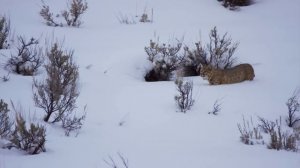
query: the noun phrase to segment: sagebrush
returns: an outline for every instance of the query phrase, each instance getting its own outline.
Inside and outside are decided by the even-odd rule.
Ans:
[[[68,26],[79,27],[82,23],[81,19],[81,15],[87,10],[88,6],[87,2],[83,0],[70,0],[68,4],[68,10],[66,10],[62,11],[62,15],[66,22]]]
[[[195,101],[193,98],[193,82],[191,81],[184,81],[180,78],[178,78],[175,82],[177,89],[178,93],[179,94],[175,96],[175,100],[177,105],[181,112],[186,113],[186,111],[190,110],[193,105]]]
[[[46,151],[45,147],[46,139],[46,128],[38,124],[31,123],[28,129],[26,126],[26,122],[23,117],[19,112],[16,117],[16,121],[15,128],[9,140],[10,142],[11,143],[7,145],[8,148],[12,148],[12,147],[25,151],[29,154],[38,154]]]
[[[183,63],[184,59],[182,55],[178,53],[180,52],[183,43],[177,40],[177,42],[175,45],[167,44],[160,44],[151,40],[150,41],[150,45],[149,47],[145,47],[145,50],[148,56],[148,60],[152,63],[153,67],[146,75],[145,78],[146,81],[165,81],[170,80],[173,71],[174,71]]]
[[[82,14],[84,14],[88,8],[88,5],[86,1],[84,0],[69,0],[67,6],[67,10],[62,10],[61,15],[58,14],[54,14],[50,11],[50,7],[44,3],[42,6],[42,8],[40,11],[40,16],[45,20],[47,25],[56,27],[57,26],[64,26],[64,24],[56,20],[55,17],[59,17],[62,16],[64,20],[68,26],[78,27],[83,23],[81,19]]]
[[[151,13],[150,15],[149,12],[147,10],[146,6],[144,10],[144,11],[140,17],[140,20],[139,21],[143,23],[152,22],[153,22],[153,8],[151,9]],[[151,18],[150,17],[151,14]]]
[[[7,17],[3,16],[0,16],[0,49],[4,49],[9,47],[8,39],[10,31],[11,31],[10,22],[10,21]]]
[[[68,52],[63,50],[61,45],[55,42],[46,52],[47,64],[45,65],[45,69],[47,73],[47,79],[41,82],[34,80],[33,88],[34,92],[34,101],[36,106],[44,110],[45,114],[44,121],[53,123],[61,121],[65,114],[73,112],[76,107],[76,100],[79,95],[78,87],[77,85],[79,77],[78,67],[73,60],[73,51]]]
[[[226,33],[221,36],[220,36],[218,32],[217,27],[215,27],[210,31],[209,38],[210,40],[208,44],[205,45],[201,42],[199,42],[195,43],[195,49],[190,49],[188,46],[184,47],[184,55],[185,60],[184,62],[184,66],[189,66],[193,67],[195,72],[200,73],[201,67],[205,66],[209,66],[215,69],[227,69],[232,68],[235,64],[237,60],[237,57],[234,57],[234,54],[239,44],[240,43],[234,42],[232,41],[231,37],[229,37],[227,33]]]
[[[1,99],[0,100],[0,138],[5,138],[5,139],[9,137],[11,134],[12,130],[13,122],[12,123],[9,117],[9,114],[8,114],[10,110],[8,108],[8,104],[6,103]]]
[[[160,44],[151,40],[149,47],[145,47],[145,50],[148,56],[148,60],[153,64],[153,68],[146,74],[145,79],[147,81],[165,81],[170,80],[175,70],[177,77],[191,76],[195,76],[199,75],[200,71],[203,66],[209,66],[216,69],[228,69],[233,67],[237,61],[237,58],[233,56],[239,44],[239,43],[232,41],[231,37],[226,33],[221,36],[219,34],[216,27],[210,30],[209,38],[210,40],[208,44],[205,45],[200,42],[195,43],[195,49],[191,49],[187,46],[182,47],[183,43],[182,40],[176,40],[176,44]]]
[[[270,141],[268,147],[269,149],[282,150],[292,151],[296,151],[298,150],[297,145],[297,141],[296,136],[294,133],[287,131],[285,131],[282,129],[281,118],[275,122],[276,124],[274,129],[270,132],[269,131]]]
[[[267,148],[270,149],[281,150],[294,151],[294,152],[298,151],[299,135],[296,131],[290,131],[283,128],[281,120],[281,117],[278,119],[274,121],[270,121],[264,118],[260,117],[258,117],[259,123],[258,125],[254,125],[251,117],[251,127],[248,120],[247,122],[243,117],[243,124],[238,124],[238,128],[241,134],[240,138],[241,138],[242,143],[254,145],[252,144],[257,144],[257,142],[262,142],[258,144],[264,144],[263,135],[262,137],[261,131],[267,135],[269,136],[269,141],[267,144]]]
[[[286,122],[289,127],[293,127],[297,124],[296,123],[300,122],[300,102],[299,97],[296,92],[288,99],[288,101],[286,103],[288,110],[288,115],[286,119]]]
[[[84,112],[85,112],[82,116],[78,117],[76,115],[69,113],[65,114],[63,118],[62,119],[62,127],[63,127],[65,131],[65,135],[68,136],[69,136],[71,132],[76,132],[76,136],[78,133],[78,132],[82,127],[86,117],[86,105],[84,108]]]
[[[11,58],[7,61],[6,68],[18,74],[19,74],[27,76],[31,76],[35,74],[44,62],[44,56],[42,52],[42,48],[38,46],[39,42],[38,40],[34,38],[30,38],[30,40],[26,40],[26,38],[19,35],[16,51],[15,53],[11,54]]]
[[[47,25],[50,26],[55,26],[53,27],[59,26],[63,26],[63,24],[62,23],[58,23],[54,18],[54,14],[50,11],[50,7],[48,5],[44,4],[43,4],[39,14],[40,14],[41,17],[45,20]]]
[[[239,132],[240,132],[240,138],[243,143],[249,145],[260,144],[264,144],[263,138],[260,131],[259,126],[256,126],[253,124],[252,117],[249,122],[249,120],[245,120],[244,116],[243,119],[243,123],[241,124],[239,123],[237,124]]]

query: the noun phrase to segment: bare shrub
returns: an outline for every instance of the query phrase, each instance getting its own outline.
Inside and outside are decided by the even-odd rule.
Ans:
[[[267,145],[267,148],[272,149],[279,150],[296,151],[298,150],[297,146],[298,136],[296,132],[292,133],[291,133],[287,130],[282,129],[281,118],[275,121],[269,121],[263,118],[259,117],[258,118],[260,122],[261,123],[257,126],[253,126],[252,118],[251,120],[251,124],[253,128],[254,129],[250,129],[249,122],[244,120],[244,117],[243,120],[243,126],[240,125],[242,124],[238,124],[238,127],[241,134],[241,139],[243,143],[248,144],[254,144],[253,138],[258,139],[262,139],[262,137],[260,133],[258,128],[260,128],[262,131],[270,136],[270,141]]]
[[[40,47],[38,47],[38,40],[32,38],[28,41],[24,38],[26,37],[19,36],[18,39],[18,44],[16,54],[12,54],[6,65],[6,69],[7,68],[14,72],[18,74],[29,76],[33,75],[37,72],[39,67],[43,64],[44,58],[43,60],[43,55]]]
[[[81,17],[83,13],[87,10],[88,6],[86,1],[84,0],[69,0],[67,5],[68,9],[61,12],[61,15],[64,19],[65,20],[67,25],[69,26],[78,27],[82,24]],[[58,23],[60,22],[55,21],[54,16],[54,14],[50,11],[50,7],[44,3],[43,2],[42,9],[40,10],[40,14],[46,22],[47,25],[56,27],[57,26],[63,26],[63,23]],[[61,16],[59,14],[58,14],[55,15],[57,17]]]
[[[137,9],[137,5],[136,7],[136,12],[135,16],[131,16],[125,15],[120,12],[117,17],[117,18],[119,22],[119,23],[124,24],[136,24],[137,22],[146,23],[152,23],[153,21],[153,9],[151,9],[151,13],[149,12],[148,11],[146,6],[144,9],[144,10],[141,15],[138,15]]]
[[[180,78],[178,78],[175,82],[177,89],[177,90],[179,94],[175,96],[175,100],[177,104],[177,105],[181,112],[186,113],[187,110],[191,110],[190,109],[194,103],[193,94],[192,96],[193,90],[193,82],[191,81],[185,81],[185,82]]]
[[[214,102],[213,109],[213,110],[207,113],[209,114],[218,115],[219,111],[220,113],[221,107],[221,102],[220,104],[219,100],[217,100]]]
[[[136,24],[136,22],[133,17],[128,18],[130,17],[121,13],[119,13],[117,17],[117,18],[119,22],[119,23],[124,24]]]
[[[260,122],[260,124],[258,125],[264,133],[269,133],[273,132],[276,126],[276,122],[267,120],[261,117],[258,117],[258,118]]]
[[[4,17],[0,16],[0,49],[4,49],[9,47],[8,40],[9,34],[11,30],[10,25],[10,21],[7,17],[3,16]]]
[[[146,82],[147,81],[165,81],[170,80],[171,74],[173,71],[177,69],[184,60],[183,56],[179,54],[179,52],[182,46],[182,42],[179,42],[177,39],[177,43],[176,45],[164,44],[161,45],[157,43],[150,40],[150,45],[149,47],[145,47],[145,50],[148,56],[148,60],[153,64],[153,69],[148,72],[145,77]]]
[[[226,33],[222,36],[219,35],[216,27],[214,27],[210,32],[209,36],[210,40],[210,41],[206,46],[204,45],[200,42],[195,43],[195,49],[190,49],[188,46],[184,47],[184,55],[185,60],[184,62],[184,66],[189,66],[194,67],[194,71],[196,71],[199,75],[200,71],[201,65],[210,66],[215,69],[228,69],[233,67],[237,59],[237,58],[233,56],[238,46],[238,43],[232,42],[232,40]]]
[[[51,48],[46,50],[47,64],[45,67],[47,74],[47,78],[45,81],[39,82],[36,80],[34,80],[33,88],[34,94],[34,101],[36,106],[43,109],[46,114],[44,118],[44,121],[53,123],[61,121],[65,114],[69,114],[76,108],[75,104],[76,100],[79,95],[77,88],[77,84],[79,76],[78,70],[78,66],[74,63],[73,58],[73,51],[67,52],[62,50],[62,46],[58,43],[54,43]],[[49,121],[51,116],[53,120]]]
[[[0,138],[8,138],[12,131],[13,122],[10,121],[8,113],[10,110],[8,108],[7,102],[6,104],[1,98],[0,100]]]
[[[149,17],[148,19],[148,14],[144,13],[144,15],[143,13],[140,19],[140,22],[150,22]]]
[[[40,16],[42,16],[48,26],[54,26],[54,27],[58,26],[62,26],[62,24],[57,22],[57,21],[54,20],[53,14],[54,13],[50,12],[50,7],[44,3],[43,2],[42,9],[40,11]]]
[[[293,97],[290,97],[286,103],[286,104],[288,108],[288,116],[286,120],[286,122],[289,127],[293,127],[296,123],[300,121],[300,114],[299,116],[300,110],[300,105],[299,98],[296,93],[296,92],[291,96]]]
[[[119,152],[118,155],[120,161],[116,161],[116,160],[112,158],[114,157],[109,156],[109,160],[105,160],[105,159],[103,160],[109,167],[114,168],[119,168],[123,167],[125,168],[129,168],[129,160],[121,154]],[[120,162],[122,163],[117,163]]]
[[[225,33],[221,38],[219,35],[215,26],[211,31],[209,36],[210,38],[210,43],[207,45],[209,58],[208,56],[206,63],[207,62],[212,66],[215,68],[220,69],[224,69],[231,68],[234,64],[236,60],[236,59],[233,55],[238,46],[238,43],[234,43],[230,37],[227,37],[227,33]]]
[[[283,144],[285,150],[290,151],[298,152],[296,151],[298,151],[297,142],[297,136],[298,135],[287,132],[284,132],[286,133],[283,136],[283,142],[284,146]]]
[[[198,76],[200,72],[200,69],[201,65],[208,65],[209,63],[207,59],[207,53],[206,49],[202,46],[201,42],[196,42],[198,43],[195,43],[196,48],[192,50],[190,50],[188,46],[185,46],[184,49],[185,60],[184,65],[186,67],[192,67]]]
[[[82,21],[80,19],[81,15],[87,10],[88,6],[86,1],[82,0],[69,0],[68,6],[68,10],[66,10],[62,11],[62,15],[64,18],[68,26],[70,26],[79,27],[82,23]]]
[[[254,126],[253,123],[252,118],[251,118],[250,122],[243,117],[243,121],[242,126],[239,122],[238,124],[238,128],[241,135],[240,138],[243,143],[249,145],[259,144],[263,144],[264,143],[263,138],[259,130],[259,128],[258,126]],[[251,123],[251,127],[250,125]]]
[[[46,128],[40,125],[31,123],[29,128],[26,127],[26,123],[24,119],[20,113],[18,113],[16,117],[16,122],[14,131],[13,131],[11,139],[9,141],[11,142],[7,146],[9,149],[13,147],[27,152],[29,154],[38,154],[41,152],[45,152],[46,132]]]
[[[146,23],[153,22],[153,8],[151,9],[151,13],[147,10],[147,7],[145,7],[143,12],[141,16],[140,17],[139,21],[143,23]],[[151,18],[150,17],[151,14]]]
[[[268,147],[269,149],[282,150],[293,151],[297,151],[297,140],[296,135],[287,131],[283,131],[282,129],[281,122],[281,118],[278,120],[276,120],[276,129],[275,129],[271,132],[269,132],[270,138],[270,144],[269,142]]]
[[[79,130],[80,130],[83,125],[83,123],[86,117],[86,112],[80,117],[78,117],[69,113],[65,114],[65,115],[62,119],[62,127],[63,127],[65,131],[65,135],[68,136],[69,136],[71,132],[76,132],[76,136],[77,135]],[[86,110],[86,106],[85,105],[84,111]]]

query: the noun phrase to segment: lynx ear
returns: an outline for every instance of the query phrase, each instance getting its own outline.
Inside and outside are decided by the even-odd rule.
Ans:
[[[203,66],[204,65],[200,64],[196,67],[196,72],[199,73],[201,69]]]
[[[203,66],[211,70],[212,69],[214,69],[212,65],[208,64],[208,65]]]
[[[199,68],[200,69],[208,66],[208,64],[200,62],[200,63],[197,68]]]

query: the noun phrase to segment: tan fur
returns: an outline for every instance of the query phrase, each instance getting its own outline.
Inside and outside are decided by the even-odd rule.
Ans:
[[[202,77],[206,77],[210,84],[212,85],[229,84],[234,83],[238,83],[246,80],[250,80],[251,82],[255,76],[253,68],[250,64],[241,64],[232,68],[224,70],[216,69],[215,69],[210,66],[203,66],[200,71],[200,76]]]

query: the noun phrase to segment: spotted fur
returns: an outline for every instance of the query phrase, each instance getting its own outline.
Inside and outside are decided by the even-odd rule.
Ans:
[[[232,68],[223,70],[219,69],[212,68],[211,66],[203,66],[200,71],[200,76],[208,80],[211,85],[216,85],[227,84],[238,83],[243,81],[248,80],[252,81],[255,76],[253,67],[249,64],[241,64]]]

